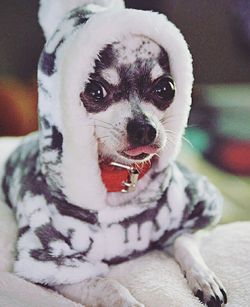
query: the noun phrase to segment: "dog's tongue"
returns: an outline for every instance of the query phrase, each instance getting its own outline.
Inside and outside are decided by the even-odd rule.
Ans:
[[[130,149],[125,151],[126,154],[130,156],[137,156],[143,153],[149,154],[153,154],[156,153],[157,149],[157,148],[153,146],[149,146],[150,145],[146,146],[141,146],[136,148]]]

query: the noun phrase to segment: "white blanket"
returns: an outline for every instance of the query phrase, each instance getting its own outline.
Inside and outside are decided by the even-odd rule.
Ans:
[[[189,289],[185,280],[178,266],[173,259],[160,252],[155,251],[135,260],[115,266],[111,271],[110,276],[116,279],[129,289],[133,295],[147,307],[187,307],[204,306],[193,295]],[[241,222],[219,226],[201,238],[201,249],[204,257],[209,266],[218,276],[223,282],[228,293],[228,307],[250,307],[250,293],[249,289],[250,281],[250,222]],[[11,254],[13,251],[13,243],[15,236],[15,223],[10,210],[0,201],[0,305],[2,307],[42,307],[46,306],[55,307],[65,307],[82,306],[72,302],[53,292],[32,284],[4,271],[11,269]],[[0,165],[8,151],[16,144],[5,139],[4,146],[0,146]]]

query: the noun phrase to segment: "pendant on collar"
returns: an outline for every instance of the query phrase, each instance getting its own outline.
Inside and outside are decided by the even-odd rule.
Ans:
[[[126,193],[135,191],[137,186],[138,180],[142,178],[149,170],[151,167],[151,161],[147,162],[149,163],[145,163],[140,166],[136,165],[137,166],[128,166],[120,163],[112,162],[109,164],[104,164],[104,163],[100,165],[101,170],[101,174],[102,180],[108,192],[121,192]]]

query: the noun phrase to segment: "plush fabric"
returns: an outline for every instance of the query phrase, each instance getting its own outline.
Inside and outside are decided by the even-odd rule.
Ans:
[[[188,287],[184,278],[176,262],[171,258],[160,252],[155,251],[135,260],[112,267],[110,276],[118,280],[129,289],[138,300],[144,303],[146,307],[187,307],[203,306],[193,295]],[[219,226],[202,238],[201,250],[204,257],[210,268],[220,277],[228,292],[228,307],[248,307],[250,300],[249,286],[250,282],[250,222],[242,222]],[[62,306],[69,307],[80,306],[46,289],[32,284],[6,272],[12,268],[16,231],[16,224],[11,210],[2,202],[0,202],[0,302],[0,306],[7,307],[38,307],[49,306],[53,307]],[[2,138],[0,141],[0,167],[11,150],[15,148],[21,140],[17,138]]]
[[[189,307],[203,306],[192,294],[176,262],[171,258],[160,252],[155,251],[135,260],[125,263],[113,267],[109,275],[119,281],[129,289],[138,300],[144,303],[146,307]],[[216,274],[220,277],[228,292],[228,307],[248,307],[250,300],[249,283],[250,285],[250,222],[242,222],[219,226],[210,233],[205,236],[202,241],[202,253],[206,261]],[[63,306],[67,307],[82,306],[72,302],[53,292],[25,281],[9,273],[0,272],[0,306],[7,307],[38,307],[49,306],[54,307]],[[10,229],[16,226],[11,224],[14,222],[12,215],[7,216],[2,220],[3,207],[1,202],[0,207],[1,214],[0,223],[0,244],[1,264],[6,255],[2,254],[7,240],[13,244],[12,238],[8,237],[10,232],[2,232],[4,225]],[[2,265],[1,271],[7,270]]]
[[[190,233],[206,227],[217,222],[221,215],[222,201],[216,190],[205,177],[198,176],[175,163],[169,163],[168,167],[160,172],[152,171],[147,175],[150,180],[145,191],[134,196],[133,203],[125,202],[123,206],[108,207],[98,211],[83,209],[69,203],[63,198],[59,199],[52,194],[37,169],[33,154],[37,152],[34,141],[27,144],[25,139],[21,146],[16,150],[7,163],[6,172],[3,182],[3,191],[10,190],[9,197],[6,197],[6,201],[14,210],[18,224],[17,258],[14,269],[18,275],[37,283],[52,285],[74,283],[93,277],[107,274],[112,264],[117,264],[141,255],[154,248],[163,249],[173,243],[176,237],[184,233]],[[31,154],[26,155],[26,146]],[[9,185],[6,190],[6,181]],[[34,270],[29,270],[31,265]]]
[[[26,137],[10,157],[5,166],[5,173],[1,186],[7,205],[13,209],[18,225],[18,235],[16,259],[14,267],[15,273],[33,282],[50,286],[77,282],[100,275],[112,274],[112,264],[116,264],[142,254],[156,247],[163,249],[175,239],[180,233],[196,231],[218,221],[221,213],[221,199],[217,195],[216,190],[205,178],[196,176],[174,162],[181,140],[187,120],[191,101],[192,77],[192,60],[186,43],[178,29],[162,15],[151,12],[145,12],[114,7],[106,11],[102,6],[91,5],[78,7],[72,10],[70,6],[63,13],[57,10],[58,1],[53,2],[42,2],[40,18],[41,24],[45,24],[51,12],[56,11],[59,15],[53,15],[55,19],[49,21],[51,28],[44,29],[47,41],[38,66],[39,102],[39,112],[40,128],[39,132]],[[80,102],[79,92],[83,91],[100,52],[107,44],[123,39],[127,35],[138,35],[148,37],[156,42],[168,53],[171,70],[177,89],[173,102],[165,112],[165,116],[178,115],[178,120],[170,121],[168,128],[175,130],[172,146],[166,146],[155,160],[149,173],[139,183],[140,187],[126,198],[118,195],[113,207],[109,201],[111,197],[101,180],[96,135],[88,111]],[[5,257],[8,252],[12,253],[11,246],[6,249],[2,243],[1,252]],[[85,1],[75,1],[76,4],[86,4]],[[48,9],[49,14],[44,14],[44,8]],[[181,106],[183,113],[178,113]],[[125,286],[129,286],[124,279]]]
[[[41,55],[38,66],[39,108],[39,131],[24,138],[21,144],[10,157],[5,166],[5,174],[1,186],[7,204],[14,209],[18,225],[17,255],[14,270],[18,275],[37,283],[53,285],[75,283],[88,278],[106,274],[109,270],[109,266],[138,256],[157,246],[162,249],[171,244],[177,236],[185,232],[192,232],[218,222],[221,214],[222,202],[215,188],[203,177],[196,176],[174,162],[187,121],[190,108],[193,78],[192,69],[192,59],[187,45],[180,31],[163,15],[154,12],[126,9],[121,5],[106,7],[108,1],[72,1],[69,6],[67,1],[57,1],[53,2],[44,0],[41,4],[39,19],[42,26],[50,24],[50,28],[44,27],[47,41]],[[147,37],[159,45],[168,55],[170,69],[176,88],[176,93],[171,104],[158,117],[158,121],[172,117],[166,126],[172,132],[171,146],[165,146],[154,160],[150,172],[140,180],[136,191],[125,196],[121,193],[108,193],[102,180],[99,164],[98,144],[95,127],[92,122],[91,114],[80,100],[80,96],[96,64],[96,60],[105,46],[122,40],[129,35]],[[125,106],[117,104],[119,108]]]

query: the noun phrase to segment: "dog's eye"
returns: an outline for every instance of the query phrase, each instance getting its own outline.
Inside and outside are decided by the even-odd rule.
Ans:
[[[172,78],[168,77],[163,77],[156,81],[156,83],[154,87],[154,93],[160,98],[164,100],[169,101],[173,99],[175,95],[175,84]]]
[[[87,84],[85,90],[85,92],[88,96],[92,98],[96,101],[100,101],[104,99],[107,95],[107,92],[103,85],[100,82],[92,80],[88,83]]]

